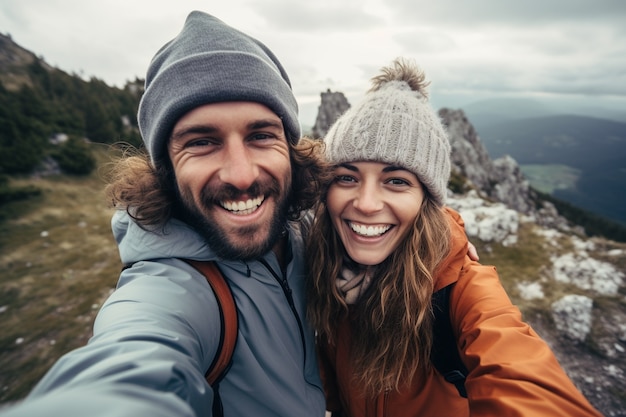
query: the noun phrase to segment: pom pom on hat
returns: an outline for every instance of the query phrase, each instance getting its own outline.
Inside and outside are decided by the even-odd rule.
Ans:
[[[427,82],[424,72],[411,62],[400,58],[393,61],[392,65],[381,70],[381,74],[372,78],[372,86],[361,102],[344,113],[333,125],[324,139],[326,156],[331,163],[336,164],[359,161],[373,161],[386,163],[402,167],[414,173],[438,205],[444,205],[447,192],[447,185],[450,174],[450,146],[448,138],[439,118],[428,101]]]
[[[145,90],[139,105],[138,120],[143,140],[153,162],[160,160],[166,156],[166,145],[174,125],[184,114],[197,107],[211,103],[231,101],[250,101],[264,104],[281,118],[288,138],[293,143],[297,143],[301,134],[297,104],[286,72],[274,54],[261,42],[227,25],[217,18],[202,12],[196,11],[190,13],[180,33],[160,49],[151,61],[146,77]]]

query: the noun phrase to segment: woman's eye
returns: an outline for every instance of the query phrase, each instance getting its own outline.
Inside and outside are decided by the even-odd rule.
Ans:
[[[355,178],[349,175],[338,175],[335,177],[335,181],[338,182],[354,182],[356,181]]]
[[[410,184],[407,180],[399,178],[395,178],[388,180],[388,183],[392,185],[410,185]]]

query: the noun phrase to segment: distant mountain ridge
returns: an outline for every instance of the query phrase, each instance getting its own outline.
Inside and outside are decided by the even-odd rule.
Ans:
[[[626,189],[626,123],[599,118],[569,115],[550,116],[520,119],[497,123],[475,125],[481,139],[493,159],[509,154],[521,165],[547,165],[558,164],[580,170],[580,177],[573,188],[555,190],[553,196],[603,216],[626,224],[626,193],[622,192]]]
[[[23,48],[14,42],[11,37],[0,33],[0,82],[3,87],[10,91],[15,91],[24,86],[32,87],[33,81],[24,69],[38,60],[35,54]],[[40,61],[42,66],[49,70],[53,69],[41,59]]]
[[[591,117],[572,115],[557,115],[522,119],[483,125],[475,125],[482,140],[493,159],[507,154],[511,155],[521,164],[560,163],[580,168],[592,168],[598,164],[621,158],[626,158],[626,123]]]
[[[480,128],[487,125],[514,120],[542,117],[567,115],[589,117],[612,120],[626,123],[626,108],[616,107],[601,107],[589,104],[582,100],[558,100],[543,98],[491,98],[470,103],[462,106],[464,112],[474,125]]]
[[[143,83],[140,79],[128,84],[122,89],[112,87],[94,77],[87,81],[76,75],[71,75],[49,65],[42,59],[18,45],[8,36],[0,34],[0,176],[31,173],[52,161],[69,167],[76,156],[65,158],[87,141],[108,144],[124,141],[140,147],[141,141],[136,122],[136,114]],[[81,154],[88,157],[86,151]]]

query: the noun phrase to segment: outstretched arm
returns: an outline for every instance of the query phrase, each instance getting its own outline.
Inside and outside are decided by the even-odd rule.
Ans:
[[[46,415],[81,416],[185,416],[208,415],[212,407],[213,393],[204,378],[204,372],[208,367],[217,347],[208,345],[211,340],[219,341],[219,320],[215,326],[210,317],[220,317],[213,294],[203,278],[193,276],[190,265],[175,269],[175,275],[171,267],[147,262],[142,262],[123,272],[119,286],[99,312],[94,327],[94,335],[87,345],[65,355],[50,370],[25,401],[0,411],[2,417]]]

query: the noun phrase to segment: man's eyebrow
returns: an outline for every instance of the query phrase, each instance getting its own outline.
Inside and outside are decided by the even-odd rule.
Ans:
[[[181,138],[189,134],[210,134],[219,131],[219,129],[212,125],[189,125],[191,126],[186,126],[173,132],[170,138],[172,140],[176,140]]]
[[[256,120],[248,124],[248,129],[253,130],[265,128],[270,127],[281,129],[283,129],[283,126],[282,121],[271,119],[263,119],[259,120]]]
[[[195,125],[185,126],[173,132],[170,138],[172,140],[177,140],[189,134],[213,134],[220,131],[219,127],[209,124],[204,124],[200,125]],[[266,119],[261,119],[250,122],[246,127],[250,130],[256,130],[270,127],[283,130],[283,126],[281,121]]]

